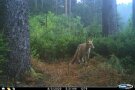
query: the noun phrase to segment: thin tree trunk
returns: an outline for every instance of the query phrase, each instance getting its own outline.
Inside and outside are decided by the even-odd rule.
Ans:
[[[35,7],[37,10],[37,0],[33,0],[35,1]]]
[[[5,34],[8,40],[9,48],[10,50],[8,56],[9,54],[8,65],[8,76],[11,81],[12,78],[16,79],[20,78],[28,69],[29,71],[30,65],[30,48],[29,37],[28,20],[28,11],[27,0],[6,0],[6,8],[7,6],[6,15],[7,18],[5,26],[6,27],[5,32]]]
[[[72,9],[71,4],[71,0],[69,0],[69,15],[71,15],[71,7]]]
[[[102,28],[103,36],[106,36],[115,34],[117,31],[117,11],[116,4],[116,0],[103,0],[102,11]]]
[[[44,4],[44,0],[41,0],[41,10],[43,10]]]
[[[132,8],[133,12],[133,30],[135,30],[135,0],[132,0],[133,4],[133,10]]]
[[[102,11],[102,30],[103,36],[108,36],[109,32],[108,30],[109,28],[109,24],[108,26],[109,22],[108,18],[109,14],[108,9],[109,9],[107,5],[106,4],[106,0],[103,0]]]
[[[65,0],[65,15],[67,15],[68,8],[67,7],[67,0]]]
[[[55,10],[56,16],[58,13],[57,14],[58,4],[58,0],[55,0],[55,7],[56,5]]]

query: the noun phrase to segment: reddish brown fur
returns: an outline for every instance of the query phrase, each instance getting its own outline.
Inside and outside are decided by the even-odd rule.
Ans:
[[[88,41],[87,43],[79,44],[73,58],[71,62],[72,64],[76,62],[77,62],[82,59],[82,60],[85,59],[86,61],[86,58],[89,59],[90,49],[93,48],[94,48],[92,41]]]

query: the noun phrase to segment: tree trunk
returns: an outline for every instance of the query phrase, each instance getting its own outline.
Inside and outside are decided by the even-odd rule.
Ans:
[[[67,9],[68,6],[67,4],[67,0],[65,0],[65,15],[67,15],[68,7]]]
[[[44,2],[44,0],[41,0],[41,10],[43,10]]]
[[[68,8],[68,14],[71,15],[71,7],[72,9],[71,4],[71,0],[68,0],[69,4],[68,2],[68,6],[69,10]]]
[[[116,4],[116,0],[103,0],[102,11],[102,28],[103,36],[113,35],[113,34],[117,32],[117,11]]]
[[[4,16],[5,12],[5,0],[0,0],[0,33],[3,33],[4,28],[2,27],[4,27],[5,19],[5,14]]]
[[[133,30],[135,30],[135,0],[132,0],[133,4]]]
[[[36,10],[38,7],[37,2],[38,4],[37,0],[33,0],[35,1],[35,6]]]
[[[6,0],[6,9],[7,7],[6,14],[6,18],[7,18],[5,26],[6,27],[5,32],[5,34],[7,38],[9,46],[9,51],[10,49],[8,56],[9,54],[8,65],[8,75],[9,79],[13,79],[11,78],[17,79],[21,78],[24,73],[29,69],[31,65],[30,64],[30,44],[29,37],[28,20],[28,11],[27,0]]]

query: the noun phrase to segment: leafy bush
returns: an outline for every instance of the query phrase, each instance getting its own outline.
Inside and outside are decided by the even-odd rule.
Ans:
[[[131,31],[131,28],[126,28],[126,30],[124,31],[120,31],[117,35],[113,36],[106,37],[102,37],[100,33],[101,33],[101,26],[96,27],[97,25],[98,24],[94,23],[91,25],[84,28],[80,21],[80,17],[73,18],[73,17],[66,16],[62,15],[56,15],[50,12],[47,14],[37,15],[35,16],[31,16],[29,21],[30,25],[31,42],[31,52],[33,56],[42,59],[49,60],[53,60],[66,57],[73,56],[74,53],[77,47],[77,45],[85,41],[87,37],[91,36],[94,37],[94,44],[95,48],[91,54],[91,56],[94,55],[99,54],[109,59],[113,55],[117,57],[121,60],[125,58],[127,61],[126,57],[131,57],[131,59],[135,59],[135,50],[134,48],[135,44],[134,39],[135,41],[135,32]],[[116,61],[118,60],[115,57]],[[113,62],[112,58],[111,59]]]
[[[86,34],[89,38],[89,36],[92,37],[101,37],[101,31],[102,33],[101,26],[102,28],[101,24],[100,24],[95,21],[96,22],[94,22],[90,25],[89,25],[83,29],[86,31]]]
[[[105,57],[111,57],[109,56],[113,54],[120,58],[122,58],[128,56],[132,56],[130,57],[135,58],[135,50],[134,48],[135,44],[134,40],[135,40],[134,34],[135,36],[134,32],[133,32],[129,30],[127,31],[122,32],[115,36],[105,37],[96,38],[94,39],[95,51],[97,53],[104,56]]]
[[[127,56],[123,58],[119,58],[114,55],[111,55],[111,56],[107,62],[107,63],[111,65],[111,67],[118,71],[119,73],[131,75],[129,74],[135,74],[134,70],[135,66],[133,65],[135,65],[135,61],[129,56]]]
[[[50,12],[47,14],[39,15],[35,16],[31,16],[29,21],[30,23],[31,45],[31,49],[32,55],[39,58],[48,60],[52,60],[60,58],[63,58],[67,56],[73,55],[71,52],[75,53],[74,52],[76,48],[79,43],[84,42],[85,38],[85,33],[83,29],[83,27],[80,22],[80,18],[78,17],[74,18],[65,16],[64,15],[60,15],[56,16],[56,15]]]
[[[95,49],[95,53],[97,53],[109,59],[109,62],[112,66],[113,67],[120,72],[125,73],[132,73],[135,71],[133,71],[135,67],[134,68],[135,60],[134,62],[135,56],[135,41],[134,43],[135,38],[134,35],[135,37],[135,32],[130,30],[131,29],[127,29],[127,30],[121,32],[114,36],[95,38],[94,41]]]
[[[115,55],[111,55],[111,56],[107,63],[109,63],[111,66],[113,68],[119,72],[122,73],[124,73],[124,69],[122,65],[124,63],[121,63],[121,60],[117,57]]]
[[[135,70],[134,72],[135,67],[135,63],[134,59],[129,56],[126,57],[121,59],[121,62],[123,69],[124,67],[125,73],[130,75],[131,74],[135,74]]]
[[[97,38],[94,40],[94,44],[96,48],[95,49],[96,53],[103,55],[105,57],[109,57],[110,55],[115,54],[117,57],[118,53],[120,53],[119,50],[123,45],[123,43],[118,40],[113,39],[115,38],[110,37],[106,38],[107,37],[103,37],[101,38]]]

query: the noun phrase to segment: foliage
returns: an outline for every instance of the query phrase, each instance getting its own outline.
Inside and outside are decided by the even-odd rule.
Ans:
[[[102,25],[98,24],[99,23],[95,21],[90,25],[89,25],[83,29],[87,32],[86,34],[87,36],[94,37],[101,37],[101,26]]]
[[[7,45],[5,39],[3,39],[3,35],[1,33],[0,36],[0,74],[4,74],[4,72],[3,72],[6,68],[5,69],[6,65],[5,67],[6,62],[7,50],[8,52]]]
[[[96,22],[84,28],[82,24],[80,23],[81,19],[80,17],[73,18],[73,17],[66,16],[62,15],[56,15],[50,12],[47,14],[38,15],[34,16],[31,16],[29,21],[30,21],[31,42],[31,52],[33,56],[41,59],[50,60],[54,60],[52,61],[62,58],[69,57],[73,56],[78,44],[79,44],[85,41],[87,37],[92,36],[90,37],[95,37],[94,40],[94,45],[95,47],[94,52],[91,53],[91,55],[100,55],[103,57],[108,59],[108,62],[111,67],[115,68],[118,72],[123,73],[129,73],[133,72],[134,65],[135,61],[134,62],[135,56],[135,50],[134,48],[135,44],[134,39],[135,41],[135,32],[131,30],[133,29],[131,28],[132,24],[130,22],[129,25],[125,30],[121,30],[120,32],[115,35],[110,36],[106,37],[102,37],[101,34],[101,25],[98,26],[98,22],[97,24]]]
[[[106,57],[108,57],[113,54],[120,58],[128,56],[132,56],[130,57],[135,58],[134,53],[135,55],[135,50],[133,49],[135,45],[135,41],[134,43],[135,38],[134,37],[135,33],[130,30],[126,30],[122,32],[121,32],[115,36],[105,37],[103,37],[95,38],[94,42],[96,49],[95,47],[95,52],[97,52],[97,53],[102,55]]]
[[[100,24],[97,28],[97,24],[96,22],[91,25],[87,26],[88,27],[83,28],[83,26],[80,22],[81,18],[80,17],[72,18],[74,17],[69,17],[62,15],[56,15],[50,12],[47,14],[38,15],[34,16],[31,16],[29,21],[30,21],[31,41],[31,51],[32,55],[38,58],[49,60],[54,60],[60,58],[68,57],[69,56],[73,56],[78,44],[83,42],[87,39],[86,38],[90,36],[95,37],[94,40],[95,49],[94,50],[94,54],[92,51],[92,55],[99,54],[107,58],[110,58],[112,54],[113,55],[114,55],[120,59],[123,58],[130,56],[133,59],[135,59],[135,49],[133,49],[135,45],[134,38],[135,33],[131,31],[130,25],[127,27],[125,31],[121,31],[116,35],[115,36],[103,37],[101,35],[101,28]]]
[[[47,14],[39,15],[30,17],[29,23],[30,22],[31,40],[31,51],[33,56],[40,56],[37,58],[41,58],[43,59],[45,58],[49,60],[52,59],[63,58],[67,56],[73,55],[73,54],[76,48],[79,43],[84,42],[85,38],[85,30],[84,32],[83,27],[80,22],[80,18],[78,17],[75,18],[69,17],[62,15],[56,15],[50,12]],[[72,51],[73,53],[71,53]]]
[[[124,72],[129,75],[131,74],[135,74],[135,70],[134,72],[135,67],[135,63],[134,59],[129,56],[126,57],[121,59],[121,63],[123,68],[124,68],[125,71]]]
[[[123,68],[119,58],[114,55],[111,55],[111,56],[108,62],[111,66],[113,68],[119,72],[122,73],[124,73],[124,68]]]
[[[93,22],[98,21],[96,22],[101,23],[101,2],[103,1],[99,0],[91,0],[93,1],[87,0],[83,0],[81,3],[77,3],[77,4],[73,12],[72,12],[74,16],[80,16],[81,18],[81,22],[83,25],[87,27],[88,26],[93,24]]]
[[[95,38],[94,40],[94,44],[96,48],[95,47],[95,52],[99,54],[105,56],[103,57],[107,57],[114,53],[114,52],[118,50],[115,49],[117,49],[116,45],[114,44],[116,44],[113,39],[108,37],[109,38],[103,37],[101,38]]]
[[[119,72],[119,73],[128,75],[133,74],[135,74],[134,70],[135,66],[134,65],[135,63],[133,59],[129,56],[127,56],[123,58],[119,58],[114,55],[111,55],[110,59],[106,62],[113,68]]]
[[[127,29],[120,32],[116,35],[115,36],[103,37],[99,37],[94,39],[95,51],[95,53],[97,53],[109,59],[109,61],[110,65],[120,72],[122,73],[126,73],[129,74],[134,72],[133,70],[135,62],[134,60],[135,58],[135,50],[134,48],[135,44],[134,39],[135,41],[135,32],[131,30],[130,26],[129,29],[127,26]]]

